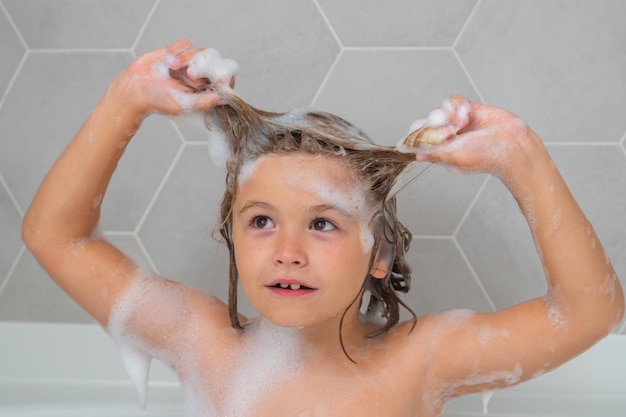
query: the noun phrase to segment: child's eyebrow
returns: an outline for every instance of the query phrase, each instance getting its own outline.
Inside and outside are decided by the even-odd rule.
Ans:
[[[311,207],[308,211],[309,211],[315,214],[318,214],[328,210],[331,210],[339,212],[339,213],[348,218],[354,218],[354,215],[343,208],[336,205],[330,204],[323,204]]]
[[[247,202],[246,203],[239,212],[239,214],[241,214],[248,210],[255,208],[259,208],[267,210],[276,211],[275,207],[268,203],[261,201],[252,200]]]

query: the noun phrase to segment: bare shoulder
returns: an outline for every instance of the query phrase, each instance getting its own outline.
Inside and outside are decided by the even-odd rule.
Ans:
[[[564,322],[555,319],[554,313],[541,297],[494,312],[479,313],[468,310],[457,310],[420,317],[414,329],[406,337],[400,337],[407,332],[408,324],[401,325],[394,329],[393,341],[402,346],[407,372],[414,372],[414,378],[422,378],[428,383],[421,387],[433,396],[445,400],[460,395],[512,386],[546,372],[560,365],[585,349],[590,344]]]
[[[227,305],[216,297],[197,289],[146,271],[140,271],[132,278],[124,291],[120,294],[112,308],[107,327],[110,334],[115,338],[132,339],[155,357],[165,354],[178,357],[182,354],[189,354],[191,350],[203,348],[209,351],[222,349],[224,344],[234,343],[237,335],[230,323]]]

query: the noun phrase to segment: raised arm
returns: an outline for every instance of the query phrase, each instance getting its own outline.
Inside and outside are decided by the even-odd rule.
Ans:
[[[484,172],[497,176],[509,189],[527,220],[546,275],[548,290],[546,295],[494,313],[476,314],[459,314],[452,320],[450,315],[437,316],[430,323],[438,337],[434,342],[432,354],[437,357],[432,372],[437,388],[450,396],[512,385],[554,368],[588,348],[606,335],[622,319],[624,312],[624,297],[620,282],[590,223],[570,192],[539,137],[519,118],[504,110],[474,103],[467,107],[467,102],[460,97],[452,97],[445,109],[449,114],[450,120],[459,130],[458,135],[429,153],[417,154],[417,160],[444,164],[465,172]],[[461,107],[470,109],[468,114],[452,111]]]
[[[24,242],[53,280],[85,310],[102,324],[106,326],[111,308],[136,273],[136,266],[118,250],[100,237],[96,231],[102,200],[117,164],[127,145],[146,117],[153,113],[175,115],[184,111],[208,109],[220,103],[220,99],[212,92],[197,92],[170,76],[170,70],[185,74],[187,65],[196,52],[188,41],[182,40],[169,47],[150,52],[133,61],[113,82],[104,96],[47,174],[35,196],[23,220],[22,233]],[[187,84],[200,81],[187,77]],[[233,80],[221,80],[227,84]]]

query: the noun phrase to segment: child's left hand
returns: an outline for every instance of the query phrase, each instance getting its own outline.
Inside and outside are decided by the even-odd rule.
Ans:
[[[459,96],[453,96],[445,102],[442,108],[450,123],[439,128],[451,130],[450,124],[458,133],[443,143],[424,152],[417,150],[416,159],[421,162],[430,162],[449,166],[465,173],[487,173],[496,176],[508,185],[525,170],[530,169],[535,158],[541,155],[547,156],[541,140],[525,122],[511,112],[492,106],[470,102]],[[467,117],[459,117],[459,108],[468,109]]]

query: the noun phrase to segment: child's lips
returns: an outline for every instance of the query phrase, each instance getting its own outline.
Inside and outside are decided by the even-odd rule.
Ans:
[[[302,295],[310,293],[317,289],[305,282],[294,279],[289,278],[285,278],[281,279],[279,278],[270,283],[266,287],[276,294],[289,296]]]

